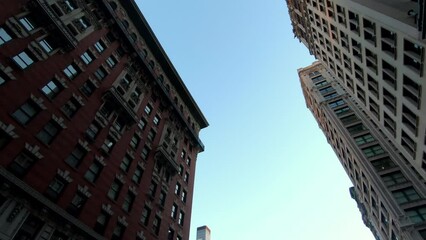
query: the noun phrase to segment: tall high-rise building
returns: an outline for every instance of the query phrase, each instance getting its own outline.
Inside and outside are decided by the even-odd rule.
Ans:
[[[0,239],[175,239],[180,240],[189,238],[192,198],[197,154],[205,149],[198,134],[208,123],[141,13],[134,0],[19,0],[15,1],[0,1],[0,214]]]
[[[343,165],[354,185],[351,192],[361,210],[364,220],[378,239],[426,239],[426,110],[425,44],[424,18],[425,8],[424,1],[340,0],[304,0],[300,1],[286,0],[295,35],[319,61],[311,66],[298,70],[307,104],[313,113]]]
[[[208,240],[212,239],[210,237],[211,233],[210,229],[206,226],[202,226],[197,228],[197,235],[196,240]]]

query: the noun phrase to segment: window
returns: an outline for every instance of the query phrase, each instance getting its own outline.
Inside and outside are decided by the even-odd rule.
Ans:
[[[62,108],[61,108],[63,112],[68,118],[72,118],[77,112],[80,108],[81,106],[80,102],[79,102],[73,97],[63,105]]]
[[[129,191],[128,192],[124,200],[122,207],[123,210],[127,212],[130,212],[135,199],[135,197],[134,193],[133,193]]]
[[[171,217],[174,219],[176,219],[177,215],[178,207],[175,203],[172,205],[171,213]]]
[[[410,208],[412,209],[407,209],[406,212],[409,217],[413,223],[420,223],[425,221],[426,219],[426,207],[424,206],[418,206],[420,207]]]
[[[147,160],[150,152],[150,149],[146,146],[145,145],[142,149],[141,154],[141,156],[143,160]]]
[[[77,192],[74,196],[70,204],[67,208],[66,210],[72,215],[74,216],[78,216],[87,200],[87,197],[83,194],[81,192]]]
[[[53,79],[47,83],[41,90],[45,95],[45,96],[51,100],[55,98],[60,92],[63,88],[62,86],[57,80]]]
[[[10,172],[11,172],[17,176],[20,177],[26,176],[25,175],[32,166],[34,164],[35,160],[34,158],[25,152],[21,152],[10,164],[8,168]]]
[[[122,183],[115,179],[112,184],[108,192],[108,197],[113,200],[117,200],[122,186]]]
[[[12,114],[15,120],[24,125],[28,123],[41,111],[40,107],[36,105],[33,101],[29,100],[25,103]]]
[[[147,139],[152,142],[153,142],[155,138],[156,134],[155,130],[153,129],[152,129],[148,132]]]
[[[139,122],[138,127],[142,130],[144,130],[146,125],[146,121],[143,119],[142,118]]]
[[[183,166],[181,165],[179,165],[178,174],[182,176],[183,172]]]
[[[162,191],[161,190],[159,198],[159,202],[160,206],[164,207],[166,199],[166,192]]]
[[[5,28],[1,27],[0,28],[0,46],[11,40],[12,38],[6,30]]]
[[[91,25],[89,21],[86,17],[82,17],[80,18],[73,21],[73,22],[80,32],[82,32],[91,26]]]
[[[134,175],[133,173],[132,179],[135,183],[139,184],[141,180],[143,173],[143,169],[141,167],[137,167],[135,170]]]
[[[146,206],[144,206],[144,209],[142,211],[140,222],[146,226],[147,226],[149,222],[149,218],[151,213],[151,209]]]
[[[29,52],[25,51],[22,52],[12,58],[13,60],[21,69],[25,69],[29,67],[30,65],[34,63],[34,60],[29,56],[31,55]]]
[[[127,155],[125,155],[120,165],[120,167],[123,171],[128,172],[128,171],[130,167],[132,162],[132,158],[131,158]]]
[[[334,101],[330,103],[329,102],[329,106],[332,108],[336,108],[334,107],[340,106],[346,103],[341,99],[338,100]]]
[[[96,90],[96,86],[94,84],[91,80],[88,80],[82,85],[81,90],[87,97],[90,97],[94,92]]]
[[[413,201],[418,200],[421,198],[418,194],[413,187],[410,187],[395,191],[391,192],[393,196],[396,200],[398,204],[402,204]]]
[[[421,86],[411,79],[404,75],[403,76],[403,96],[410,102],[411,102],[418,110],[420,106],[421,92]]]
[[[42,47],[45,52],[49,54],[50,53],[53,51],[54,47],[52,47],[51,40],[48,38],[44,38],[46,39],[43,39],[38,42],[41,47]]]
[[[83,53],[80,57],[85,64],[87,65],[91,63],[92,61],[93,63],[94,57],[93,55],[89,50],[84,52]]]
[[[320,76],[313,77],[312,80],[313,83],[316,83],[320,81],[326,79],[324,77],[320,75]],[[316,71],[314,73],[318,74],[320,73]]]
[[[372,157],[386,153],[380,145],[375,145],[373,146],[372,146],[362,149],[363,152],[366,157]]]
[[[88,151],[80,146],[77,146],[72,152],[66,159],[65,162],[66,162],[71,166],[75,168],[79,166],[83,159],[86,156],[87,152]]]
[[[152,180],[150,186],[148,190],[148,194],[152,197],[154,197],[156,192],[157,185],[158,184],[153,181]]]
[[[389,169],[396,167],[396,164],[388,157],[384,157],[377,160],[372,161],[371,163],[376,170],[377,171],[381,171]]]
[[[168,231],[168,235],[167,240],[173,240],[175,232],[172,228],[169,228]]]
[[[121,224],[119,222],[115,228],[114,228],[111,238],[111,240],[118,240],[122,239],[123,235],[125,231],[125,227]]]
[[[343,117],[340,119],[341,121],[344,125],[348,125],[359,121],[358,117],[354,114],[351,114],[351,115]]]
[[[394,172],[381,176],[385,184],[389,187],[399,184],[408,182],[408,181],[402,173],[401,171],[398,171]]]
[[[175,191],[173,192],[177,195],[180,195],[181,189],[181,185],[178,183],[176,183],[175,187]]]
[[[102,210],[99,216],[98,216],[95,224],[94,229],[97,233],[102,234],[104,233],[110,219],[110,215],[107,213],[103,211]]]
[[[50,120],[37,135],[37,138],[42,142],[45,144],[51,144],[51,143],[59,133],[61,128],[57,123],[52,120]]]
[[[56,176],[51,182],[48,187],[46,191],[46,196],[50,199],[54,201],[58,200],[58,199],[60,195],[63,191],[66,186],[66,182],[63,179]]]
[[[355,141],[357,145],[361,145],[371,142],[375,141],[374,137],[370,134],[366,134],[355,138]]]
[[[155,217],[152,224],[152,230],[154,231],[155,235],[158,235],[159,233],[160,228],[161,224],[161,218],[159,216],[155,216]]]
[[[146,105],[145,110],[144,108],[145,113],[149,115],[151,113],[152,109],[153,108],[149,105]]]
[[[140,142],[140,137],[136,134],[135,133],[132,137],[132,138],[130,142],[130,146],[135,149],[137,148]]]
[[[27,217],[26,218],[22,217],[22,222],[24,223],[17,225],[20,227],[16,227],[20,230],[15,233],[12,239],[37,239],[40,231],[45,224],[45,220],[43,220],[30,213],[29,213]],[[17,215],[9,215],[13,220],[17,221],[18,220],[14,217]],[[16,212],[20,213],[18,217],[18,218],[22,216],[22,210]],[[16,208],[17,211],[20,208]],[[16,206],[17,207],[20,205]]]
[[[89,126],[87,130],[86,131],[86,135],[90,140],[94,140],[96,138],[100,131],[102,127],[95,119]]]
[[[153,120],[154,125],[158,126],[160,122],[160,117],[157,115],[156,114]]]
[[[33,18],[28,17],[24,17],[19,19],[20,24],[29,32],[35,29],[35,25],[33,20],[31,19]]]
[[[329,86],[324,88],[323,88],[319,90],[322,95],[325,95],[327,93],[335,90],[333,87]]]
[[[347,128],[349,132],[351,135],[355,135],[356,134],[364,131],[368,129],[361,123],[357,123],[359,124],[353,125]]]
[[[344,108],[335,109],[334,111],[338,117],[339,116],[340,116],[346,113],[350,112],[350,108],[348,107],[342,107]]]
[[[117,61],[114,56],[111,56],[107,58],[106,61],[106,62],[110,68],[113,68],[117,63]]]
[[[181,201],[184,203],[186,203],[187,197],[187,193],[184,189],[182,192],[181,199]]]
[[[100,40],[94,44],[95,47],[98,52],[101,53],[105,50],[106,46],[105,45],[102,41],[103,40]]]
[[[63,5],[60,5],[64,8],[65,12],[69,13],[76,9],[77,8],[74,2],[75,1],[69,0],[65,0]]]
[[[103,165],[100,163],[96,161],[92,163],[92,164],[86,172],[84,176],[85,179],[93,183],[96,181],[100,174],[103,168]]]
[[[187,184],[189,180],[189,174],[187,171],[184,176],[184,180]]]
[[[105,69],[102,66],[98,68],[94,73],[95,77],[99,80],[103,80],[107,75],[107,73]]]
[[[77,76],[80,72],[79,68],[78,67],[75,63],[71,63],[73,64],[68,65],[63,71],[66,76],[71,80],[72,80],[77,77]]]
[[[4,148],[12,139],[12,137],[4,131],[0,129],[0,150]]]
[[[186,160],[186,163],[189,167],[191,164],[191,159],[189,156]]]
[[[185,213],[182,211],[180,211],[178,220],[178,224],[182,226],[184,225],[184,221]]]

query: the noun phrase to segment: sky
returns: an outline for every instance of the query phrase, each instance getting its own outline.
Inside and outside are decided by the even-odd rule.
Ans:
[[[352,184],[305,103],[296,70],[311,64],[314,60],[306,48],[293,35],[285,0],[176,0],[172,1],[158,0],[137,0],[140,8],[175,67],[210,124],[208,128],[201,130],[200,137],[206,147],[204,152],[198,155],[192,211],[190,240],[196,240],[196,228],[205,224],[212,230],[212,240],[268,239],[287,240],[374,240],[373,235],[363,223],[355,201],[350,197],[349,190]]]

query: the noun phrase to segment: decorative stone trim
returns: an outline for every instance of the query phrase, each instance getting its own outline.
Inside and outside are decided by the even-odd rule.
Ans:
[[[68,85],[65,83],[67,83],[65,79],[64,78],[59,76],[60,75],[55,74],[54,77],[62,86],[64,88],[68,88]]]
[[[147,201],[146,199],[145,204],[148,208],[152,209],[152,202],[148,200]]]
[[[102,156],[95,155],[95,160],[105,167],[107,165],[105,161],[104,162],[104,157]]]
[[[39,152],[40,148],[38,145],[33,145],[32,147],[29,143],[25,143],[25,148],[28,152],[34,156],[39,159],[42,159],[44,156]]]
[[[75,100],[82,106],[86,105],[85,104],[83,101],[83,97],[75,94],[74,92],[72,95]]]
[[[54,120],[62,129],[66,129],[67,128],[64,122],[64,119],[61,117],[57,117],[56,115],[52,114],[52,120]]]
[[[9,66],[6,67],[4,66],[0,63],[0,69],[6,76],[7,77],[11,80],[16,80],[16,78],[12,73],[13,69]]]
[[[137,238],[140,240],[146,240],[146,238],[143,231],[141,230],[142,231],[138,231],[137,234]]]
[[[104,211],[111,216],[114,214],[114,213],[111,208],[112,208],[110,204],[102,204],[102,210]]]
[[[114,137],[114,140],[118,142],[119,141],[121,137],[120,133],[118,133],[116,129],[113,127],[111,127],[109,133],[109,137],[110,135],[113,139]]]
[[[7,125],[1,121],[0,122],[0,129],[2,130],[8,135],[12,138],[15,139],[19,137],[19,135],[18,135],[13,131],[15,128],[15,126],[11,124]]]
[[[89,198],[93,195],[89,192],[89,187],[85,185],[84,186],[78,185],[78,191],[84,195],[88,198]]]
[[[28,45],[27,49],[36,57],[38,61],[42,61],[46,60],[49,56],[45,53],[43,49],[41,49],[38,43],[34,41],[33,41]]]
[[[98,112],[97,112],[95,117],[95,121],[96,119],[100,125],[104,128],[108,125],[108,121],[106,120],[104,116],[103,116]]]
[[[141,168],[145,170],[145,163],[142,161],[138,161],[137,165],[141,167]]]
[[[136,196],[138,193],[136,187],[134,185],[130,185],[132,186],[129,186],[129,191],[131,192]]]
[[[57,174],[61,177],[66,181],[69,183],[70,183],[74,180],[70,177],[70,172],[67,170],[65,170],[65,171],[58,168],[57,170]]]
[[[78,138],[78,142],[80,146],[84,148],[87,152],[91,151],[90,146],[89,148],[89,143],[86,141],[79,139]]]
[[[103,67],[103,71],[104,70],[108,73],[106,74],[110,74],[110,69],[108,65],[107,67],[107,65],[103,63],[103,64],[100,65]]]
[[[80,59],[74,59],[73,62],[79,69],[81,72],[85,72],[85,66]]]
[[[15,17],[9,17],[11,18],[7,19],[5,23],[8,28],[19,38],[24,38],[29,36],[29,33],[20,25]]]
[[[122,183],[122,184],[126,184],[124,183],[126,182],[123,174],[116,174],[116,179]]]
[[[135,152],[133,150],[129,149],[127,149],[127,155],[133,159],[135,159]]]
[[[124,226],[127,227],[128,225],[128,223],[125,216],[118,216],[118,222]]]
[[[100,88],[99,87],[98,81],[94,79],[94,78],[90,76],[88,80],[92,83],[93,83],[93,84],[96,88]]]
[[[35,96],[32,93],[30,96],[30,99],[34,101],[34,103],[38,105],[41,109],[46,110],[47,108],[44,104],[43,102],[45,101],[41,98],[39,98]]]
[[[142,132],[138,130],[136,130],[135,133],[138,137],[142,138]]]

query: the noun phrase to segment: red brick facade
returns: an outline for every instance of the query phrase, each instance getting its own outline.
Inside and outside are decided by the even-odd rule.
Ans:
[[[207,126],[207,122],[165,54],[146,22],[133,1],[55,0],[18,1],[0,1],[0,104],[1,108],[0,115],[0,226],[0,238],[13,239],[24,236],[28,239],[105,239],[188,239],[189,231],[196,158],[198,153],[205,148],[198,137],[199,130]]]

